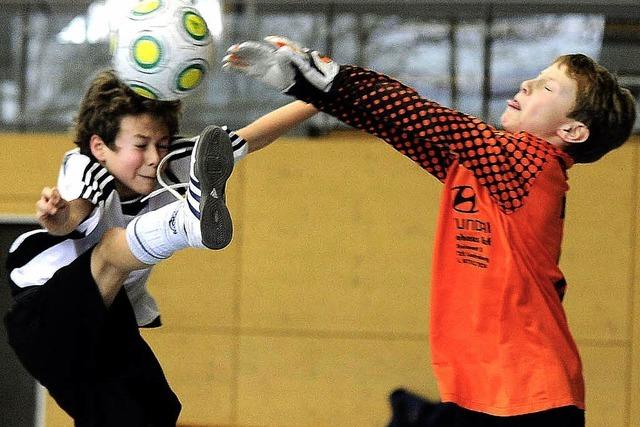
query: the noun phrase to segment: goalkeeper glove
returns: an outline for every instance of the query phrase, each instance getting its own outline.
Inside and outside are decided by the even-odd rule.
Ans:
[[[283,37],[275,36],[266,37],[264,42],[247,41],[238,45],[231,46],[223,60],[223,68],[230,68],[242,72],[275,88],[284,93],[289,93],[293,86],[302,79],[314,87],[324,92],[328,92],[331,88],[333,81],[339,70],[339,65],[327,57],[323,57],[316,51],[300,47],[295,43]]]

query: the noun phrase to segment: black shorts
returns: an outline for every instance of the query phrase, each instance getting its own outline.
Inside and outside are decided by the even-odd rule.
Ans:
[[[430,415],[428,427],[543,427],[547,426],[578,427],[585,427],[585,418],[584,411],[574,406],[569,406],[551,409],[539,412],[516,416],[500,417],[486,414],[469,410],[452,403],[442,403],[436,407],[435,411]]]
[[[445,403],[432,401],[399,387],[389,396],[392,409],[392,418],[387,427],[553,427],[557,426],[568,427],[585,427],[584,411],[574,406],[559,407],[539,412],[515,416],[500,417],[465,409],[454,403],[449,402]]]
[[[9,343],[26,369],[45,387],[56,401],[75,421],[77,426],[116,426],[120,427],[157,426],[175,426],[181,407],[180,402],[169,386],[155,355],[140,335],[134,313],[124,288],[120,290],[112,305],[107,310],[90,272],[90,250],[72,263],[61,269],[45,284],[17,295],[15,303],[5,318]]]

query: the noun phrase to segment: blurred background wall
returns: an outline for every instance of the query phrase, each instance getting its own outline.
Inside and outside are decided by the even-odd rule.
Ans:
[[[399,78],[432,99],[493,122],[498,119],[506,100],[514,94],[520,82],[535,75],[559,54],[579,51],[599,59],[637,93],[640,88],[640,7],[635,0],[600,1],[594,0],[473,1],[457,0],[398,0],[391,2],[372,0],[312,0],[303,2],[288,0],[193,0],[208,18],[214,33],[219,34],[217,59],[221,59],[227,47],[235,42],[283,33],[293,39],[331,55],[339,62],[367,66]],[[134,0],[1,0],[0,25],[5,28],[0,37],[0,127],[9,130],[32,130],[63,131],[67,129],[87,84],[98,70],[109,66],[109,26]],[[239,126],[285,102],[285,97],[241,76],[218,72],[205,87],[189,99],[183,125],[185,132],[196,132],[211,121]],[[322,117],[304,126],[306,132],[325,132],[335,127],[335,122]]]
[[[144,332],[183,403],[183,426],[384,426],[390,417],[388,396],[396,387],[405,387],[433,399],[439,398],[429,363],[428,316],[430,261],[440,183],[379,141],[345,129],[327,116],[319,116],[276,144],[242,162],[229,183],[228,196],[237,230],[232,244],[222,252],[186,251],[156,268],[150,286],[161,307],[165,327]],[[534,76],[558,54],[581,51],[597,58],[637,94],[640,87],[640,5],[630,1],[484,2],[440,1],[302,1],[223,1],[211,22],[221,22],[218,58],[230,43],[280,33],[331,54],[337,61],[356,63],[389,73],[418,88],[422,94],[494,123],[522,79]],[[570,285],[564,303],[586,367],[588,426],[640,426],[640,144],[637,136],[597,164],[572,168],[562,265]],[[54,183],[62,153],[72,147],[67,131],[88,81],[97,70],[108,66],[108,28],[103,25],[107,11],[122,2],[56,1],[0,1],[0,59],[0,219],[14,232],[29,221],[41,187]],[[216,123],[239,127],[288,100],[240,77],[218,72],[202,91],[187,100],[183,132],[196,134],[205,124]],[[0,411],[0,426],[30,426],[39,405],[24,397],[34,386],[12,382],[0,394]],[[49,426],[71,426],[70,420],[49,400],[43,416]],[[29,381],[4,349],[0,375]]]

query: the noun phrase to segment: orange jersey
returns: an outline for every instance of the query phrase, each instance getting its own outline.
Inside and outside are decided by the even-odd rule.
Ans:
[[[500,416],[511,416],[571,405],[584,409],[584,388],[581,363],[561,302],[566,282],[558,266],[563,229],[565,193],[568,189],[566,170],[572,163],[571,157],[547,142],[527,133],[514,134],[498,130],[477,119],[420,97],[414,90],[386,76],[357,67],[343,66],[330,92],[326,95],[307,87],[293,87],[295,95],[349,124],[380,137],[444,183],[434,252],[431,288],[431,346],[433,366],[443,401],[453,402],[467,409]]]

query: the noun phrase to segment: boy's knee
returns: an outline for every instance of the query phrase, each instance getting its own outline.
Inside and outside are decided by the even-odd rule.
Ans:
[[[118,250],[121,250],[122,241],[126,241],[125,230],[124,228],[113,228],[106,231],[100,241],[94,249],[92,257],[106,267],[110,266],[117,267],[116,262],[117,257],[115,256]]]
[[[107,306],[109,306],[117,294],[121,287],[129,272],[120,260],[123,249],[122,245],[122,241],[126,241],[124,229],[120,228],[116,228],[107,231],[103,236],[101,240],[95,247],[91,256],[91,273]]]

